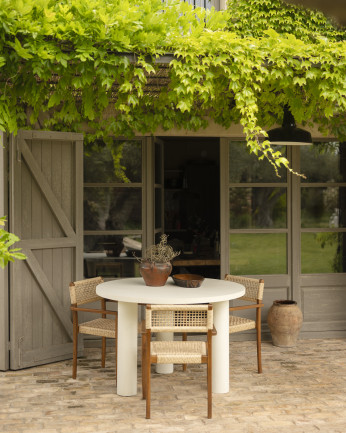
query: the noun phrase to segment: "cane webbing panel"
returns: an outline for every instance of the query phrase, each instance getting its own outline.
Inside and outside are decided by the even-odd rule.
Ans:
[[[247,330],[256,328],[256,321],[245,318],[230,315],[229,320],[229,333],[234,333]]]
[[[230,275],[226,275],[224,280],[235,282],[244,285],[246,290],[244,296],[238,299],[255,302],[258,300],[262,300],[263,298],[264,284],[263,280],[255,279],[246,277]]]
[[[86,279],[78,281],[72,282],[69,287],[70,291],[71,304],[75,304],[80,305],[100,300],[103,298],[96,294],[96,286],[104,281],[102,277],[96,277],[94,278]]]
[[[157,363],[163,364],[178,363],[186,363],[199,364],[202,360],[202,356],[207,354],[207,349],[206,342],[202,341],[156,341],[151,343],[151,356],[157,356]]]
[[[213,328],[213,311],[205,304],[203,305],[157,305],[147,306],[146,313],[146,329],[149,329],[153,332],[207,332],[208,330]]]
[[[93,335],[112,338],[116,338],[116,324],[115,320],[102,318],[98,318],[91,321],[85,322],[79,325],[79,331],[80,333]]]

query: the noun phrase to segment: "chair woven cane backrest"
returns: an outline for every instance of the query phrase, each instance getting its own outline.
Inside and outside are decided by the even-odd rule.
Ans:
[[[209,330],[213,329],[213,313],[212,306],[205,304],[203,305],[147,305],[146,312],[146,329],[149,329],[153,332],[206,332]]]
[[[255,279],[246,277],[230,275],[226,273],[225,280],[235,282],[244,285],[246,290],[244,296],[238,299],[255,302],[258,300],[263,300],[264,282],[262,279]]]
[[[80,305],[100,300],[104,299],[96,294],[96,286],[104,282],[103,277],[96,277],[88,279],[72,282],[69,287],[70,291],[71,304],[75,304]]]

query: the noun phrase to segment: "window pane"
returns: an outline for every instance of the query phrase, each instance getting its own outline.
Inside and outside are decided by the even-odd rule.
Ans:
[[[108,256],[114,257],[123,256],[133,257],[133,252],[137,257],[141,257],[142,244],[141,235],[109,235],[106,234],[102,235],[84,235],[84,253],[103,253]]]
[[[250,154],[245,142],[236,142],[232,141],[229,145],[229,178],[231,183],[267,182],[286,182],[287,170],[283,167],[278,170],[281,177],[276,176],[273,166],[266,160],[259,161],[257,156],[253,154]],[[273,146],[276,150],[280,150],[284,157],[286,154],[286,148],[281,146]]]
[[[142,224],[141,197],[141,188],[135,188],[90,187],[89,187],[84,187],[84,230],[126,230],[141,229]]]
[[[162,176],[162,145],[158,143],[155,143],[155,183],[157,184],[161,184],[163,183]]]
[[[286,188],[254,187],[256,188],[230,188],[230,229],[243,228],[284,228],[287,226],[286,217],[287,203]]]
[[[189,4],[193,6],[194,8],[201,7],[205,8],[206,9],[211,9],[211,0],[183,0],[185,1]],[[217,10],[219,10],[218,8]]]
[[[346,143],[339,144],[335,142],[330,142],[326,143],[316,143],[312,146],[301,146],[301,167],[300,172],[306,176],[306,179],[302,179],[302,182],[346,182]]]
[[[302,273],[335,273],[346,272],[346,233],[319,232],[315,233],[301,233],[301,251]]]
[[[346,188],[328,187],[323,187],[319,188],[301,188],[301,221],[302,227],[321,227],[325,228],[330,227],[346,227],[345,215],[346,195]]]
[[[155,188],[155,228],[160,228],[162,225],[162,189],[160,188]]]
[[[141,236],[120,236],[104,235],[100,236],[89,235],[84,237],[84,277],[89,278],[100,276],[107,278],[122,278],[139,276],[138,260],[133,255],[133,251],[139,258],[141,255]]]
[[[282,274],[287,274],[287,237],[285,233],[276,234],[264,234],[230,234],[230,271],[232,274],[247,275]]]
[[[137,141],[126,141],[114,140],[112,146],[108,147],[105,143],[101,141],[94,143],[84,156],[84,182],[89,183],[118,182],[124,183],[133,182],[141,182],[142,176],[142,153],[141,142]]]

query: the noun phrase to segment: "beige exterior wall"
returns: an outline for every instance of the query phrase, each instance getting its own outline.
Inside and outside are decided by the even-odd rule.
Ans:
[[[225,10],[227,7],[227,0],[220,0],[220,10]]]

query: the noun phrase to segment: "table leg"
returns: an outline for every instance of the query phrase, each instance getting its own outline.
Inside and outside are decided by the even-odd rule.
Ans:
[[[138,305],[134,303],[120,302],[119,300],[118,305],[118,354],[117,377],[117,394],[123,396],[131,396],[137,394],[137,347],[138,343],[137,339],[138,317]]]
[[[157,373],[164,374],[168,374],[173,373],[174,368],[173,364],[156,364],[155,368]],[[156,340],[159,341],[173,341],[174,337],[174,333],[172,332],[161,332],[156,334]]]
[[[223,301],[221,302],[213,303],[214,319],[214,324],[217,331],[217,335],[213,337],[212,370],[212,389],[214,393],[229,393],[229,301]]]

